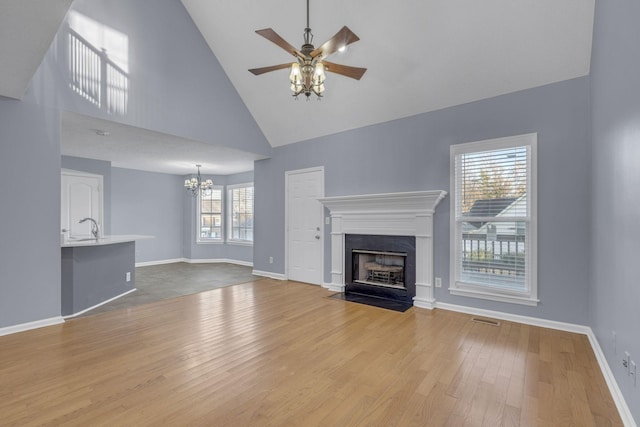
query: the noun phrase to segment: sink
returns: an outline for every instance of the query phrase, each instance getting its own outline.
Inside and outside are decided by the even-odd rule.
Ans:
[[[75,238],[71,237],[66,241],[71,242],[75,242],[92,241],[97,241],[97,239],[95,238]]]

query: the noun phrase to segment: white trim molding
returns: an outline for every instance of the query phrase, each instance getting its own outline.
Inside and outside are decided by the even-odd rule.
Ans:
[[[450,189],[451,193],[450,214],[450,281],[449,292],[454,295],[532,306],[537,306],[539,302],[537,294],[537,150],[537,133],[525,134],[474,142],[450,145]],[[463,213],[461,206],[462,165],[458,163],[465,156],[512,148],[524,148],[526,152],[526,197],[520,197],[511,204],[520,203],[526,207],[524,215],[503,213],[508,209],[497,215],[483,216],[479,214]],[[476,221],[499,224],[504,221],[524,223],[524,263],[526,271],[522,288],[510,289],[473,279],[463,274],[462,257],[464,249],[464,223]],[[471,155],[472,171],[484,162]]]
[[[629,427],[638,427],[619,387],[602,349],[593,331],[589,327],[589,332],[587,335],[599,365],[615,404],[622,419],[624,426]]]
[[[64,319],[68,319],[73,318],[95,309],[101,306],[118,299],[138,290],[136,289],[138,288],[134,288],[107,300],[100,302],[100,303],[82,310],[82,311],[77,312],[70,315],[63,316]]]
[[[171,259],[152,261],[135,263],[135,267],[142,267],[158,265],[177,263],[181,262],[193,264],[212,263],[226,263],[245,266],[253,267],[253,263],[248,261],[235,260],[231,259],[200,259],[178,258]]]
[[[277,273],[264,271],[257,270],[253,270],[252,273],[254,275],[273,279],[278,280],[283,280],[281,281],[287,280],[287,276],[284,274]]]
[[[219,263],[226,263],[244,266],[253,267],[253,263],[251,262],[237,260],[227,259],[185,259],[184,262],[192,264],[201,264],[212,263],[210,264]]]
[[[55,317],[14,325],[6,327],[0,328],[0,336],[3,336],[26,331],[59,324],[64,323],[64,318],[60,316]]]
[[[439,302],[436,302],[435,308],[492,318],[541,327],[586,335],[594,352],[595,356],[621,418],[625,427],[637,427],[630,410],[626,402],[595,335],[592,329],[587,326],[543,319],[488,310]]]
[[[187,258],[176,258],[174,259],[169,259],[152,261],[142,262],[137,262],[135,263],[135,267],[142,267],[158,265],[169,264],[181,262],[187,262]]]
[[[344,247],[346,234],[362,234],[404,236],[414,236],[416,240],[416,294],[414,298],[414,305],[421,308],[432,309],[435,303],[433,280],[433,215],[439,202],[447,195],[447,191],[438,190],[345,196],[322,198],[318,200],[329,209],[332,223],[331,238],[331,283],[327,289],[338,292],[345,292],[345,260]]]

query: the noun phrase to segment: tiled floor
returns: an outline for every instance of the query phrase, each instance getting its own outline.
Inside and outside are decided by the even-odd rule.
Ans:
[[[258,277],[251,274],[252,268],[250,267],[224,263],[206,264],[173,263],[154,266],[138,267],[135,271],[135,282],[137,290],[125,296],[83,314],[82,316],[88,316],[108,311],[127,308],[161,300],[246,282],[256,280]]]

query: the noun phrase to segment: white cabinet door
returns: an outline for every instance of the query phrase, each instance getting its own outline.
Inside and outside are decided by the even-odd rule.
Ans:
[[[324,196],[324,188],[323,184],[324,174],[322,169],[315,169],[287,172],[287,253],[287,279],[321,285],[323,280],[323,206],[316,200]]]
[[[61,174],[61,231],[66,230],[66,237],[91,237],[91,223],[88,221],[81,224],[79,222],[82,218],[91,217],[97,221],[102,235],[102,176],[79,173],[64,170]]]

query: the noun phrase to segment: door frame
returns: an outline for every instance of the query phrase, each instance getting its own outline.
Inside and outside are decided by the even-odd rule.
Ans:
[[[285,256],[284,260],[285,274],[285,280],[289,279],[288,261],[289,257],[289,178],[293,175],[314,172],[321,172],[321,176],[320,189],[321,193],[320,197],[325,197],[325,191],[324,180],[325,182],[324,166],[317,166],[315,167],[286,171],[285,172]],[[325,243],[324,234],[325,230],[324,205],[320,204],[321,216],[320,234],[322,243],[322,248],[319,261],[321,274],[319,286],[325,287],[324,276],[324,261]]]
[[[95,174],[86,172],[69,169],[61,168],[61,183],[62,185],[62,176],[73,176],[83,178],[87,178],[98,179],[99,207],[99,216],[98,221],[99,225],[100,237],[104,237],[104,176],[99,174]],[[62,218],[62,211],[63,207],[61,202],[61,220]],[[61,198],[63,190],[61,185]],[[61,230],[63,227],[61,223]]]

